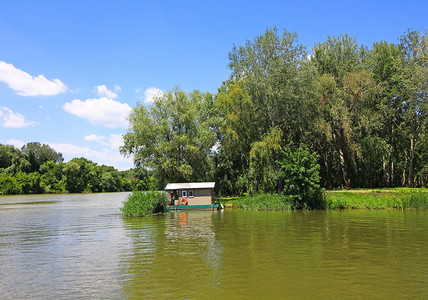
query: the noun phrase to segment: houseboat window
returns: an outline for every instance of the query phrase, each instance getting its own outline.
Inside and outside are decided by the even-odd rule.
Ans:
[[[189,190],[188,192],[188,196],[191,198],[193,198],[194,197],[193,190]]]
[[[187,191],[182,191],[182,197],[186,198],[187,196]]]

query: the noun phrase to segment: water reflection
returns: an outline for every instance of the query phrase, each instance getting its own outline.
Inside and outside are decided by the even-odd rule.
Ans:
[[[38,204],[42,196],[27,196],[1,197],[0,201],[5,204],[0,209],[0,299],[13,299],[34,298],[39,299],[82,298],[116,298],[120,296],[121,287],[119,283],[121,279],[117,274],[118,254],[122,253],[128,242],[124,239],[121,228],[118,207],[127,194],[98,194],[94,195],[48,195],[42,205]]]
[[[132,240],[133,248],[133,254],[122,258],[122,272],[128,274],[130,280],[124,283],[123,290],[125,296],[130,298],[149,297],[166,297],[174,295],[180,297],[194,297],[200,290],[215,289],[219,287],[219,272],[221,264],[221,254],[222,248],[216,240],[213,219],[217,212],[172,212],[164,216],[151,216],[137,219],[133,218],[124,218],[125,227]]]
[[[374,298],[384,299],[425,298],[428,294],[428,212],[383,210],[307,211],[285,212],[254,212],[229,209],[222,212],[176,212],[139,218],[123,218],[118,209],[127,194],[97,194],[93,195],[62,195],[6,198],[0,197],[0,217],[0,299],[33,298],[39,299],[82,298],[158,298],[225,299],[248,298],[291,299]]]

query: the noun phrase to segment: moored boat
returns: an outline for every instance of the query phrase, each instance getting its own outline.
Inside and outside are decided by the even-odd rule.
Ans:
[[[213,200],[213,190],[216,182],[196,182],[194,183],[168,183],[164,190],[168,192],[168,196],[170,200],[169,210],[216,210],[221,209],[224,207]]]

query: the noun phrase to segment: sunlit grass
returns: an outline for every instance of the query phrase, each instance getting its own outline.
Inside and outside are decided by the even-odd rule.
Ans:
[[[383,209],[387,208],[406,209],[428,209],[428,189],[394,188],[396,189],[364,189],[341,191],[326,191],[322,200],[315,205],[310,205],[303,208],[310,209]],[[220,202],[227,207],[239,208],[249,210],[290,210],[302,208],[297,202],[295,197],[275,194],[260,194],[251,196],[247,195],[240,197],[233,197],[221,198]]]
[[[363,190],[355,191],[344,191],[326,192],[326,208],[331,209],[362,208],[374,209],[389,208],[393,208],[404,209],[408,208],[417,209],[428,209],[428,192],[420,189],[416,189],[400,188],[402,189],[386,190],[369,190],[365,192],[360,192]]]
[[[247,210],[273,210],[277,211],[284,210],[291,210],[296,208],[295,205],[294,197],[290,196],[281,195],[275,194],[260,194],[252,196],[245,196],[233,201],[233,206],[241,208]]]

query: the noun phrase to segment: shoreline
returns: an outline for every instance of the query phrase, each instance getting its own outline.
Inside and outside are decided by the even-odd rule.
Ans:
[[[345,190],[328,190],[323,192],[323,203],[322,208],[313,208],[309,207],[304,209],[323,209],[327,210],[336,209],[385,209],[389,208],[400,209],[409,209],[428,210],[428,189],[424,188],[398,188],[394,189],[367,189]],[[271,198],[271,194],[260,194],[252,196],[228,197],[219,198],[221,204],[228,208],[236,208],[252,210],[297,210],[287,196],[276,195],[272,199],[275,201],[253,201],[256,199]]]

